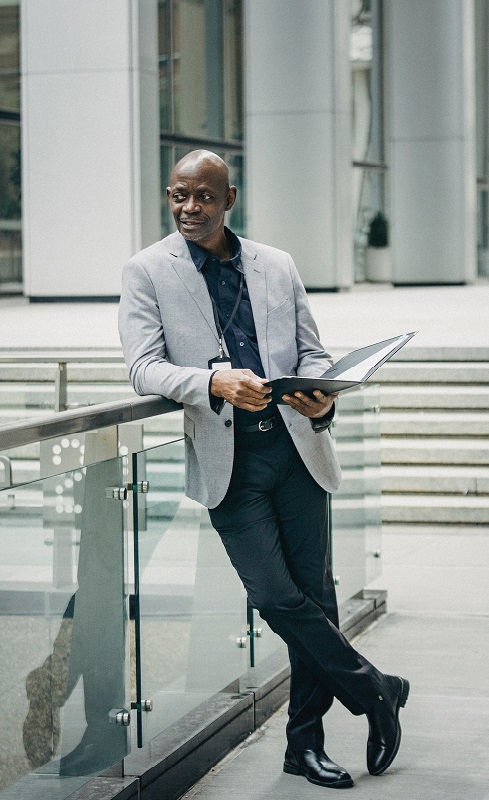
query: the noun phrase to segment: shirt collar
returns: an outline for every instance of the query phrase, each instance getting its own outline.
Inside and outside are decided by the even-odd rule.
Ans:
[[[240,272],[244,272],[241,263],[241,244],[237,236],[229,229],[225,226],[224,231],[230,248],[231,258],[225,262],[231,264],[234,268]],[[199,273],[203,268],[208,258],[212,258],[213,254],[196,243],[188,240],[186,242],[193,262]]]

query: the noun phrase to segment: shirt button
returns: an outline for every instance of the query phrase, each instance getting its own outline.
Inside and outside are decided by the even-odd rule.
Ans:
[[[223,279],[221,282],[222,287],[223,286],[227,284],[226,283]]]
[[[225,426],[227,427],[231,427],[232,425],[232,421],[231,419],[227,419],[225,422]]]
[[[239,344],[240,346],[244,346],[244,342],[240,342]]]

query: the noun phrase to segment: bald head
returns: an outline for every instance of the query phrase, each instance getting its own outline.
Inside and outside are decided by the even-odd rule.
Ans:
[[[229,171],[225,162],[215,153],[205,150],[195,150],[186,155],[173,168],[170,177],[170,185],[167,189],[167,195],[178,231],[188,240],[195,242],[221,257],[226,257],[227,249],[227,241],[224,229],[225,212],[233,206],[236,198],[236,187],[229,184]]]
[[[227,165],[221,157],[211,151],[202,149],[192,151],[182,158],[173,168],[170,177],[170,181],[172,185],[178,175],[189,172],[204,171],[211,174],[228,189],[229,185],[229,170]]]

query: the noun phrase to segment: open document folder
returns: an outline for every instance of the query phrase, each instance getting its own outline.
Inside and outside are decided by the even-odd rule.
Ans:
[[[283,403],[282,396],[299,391],[310,394],[317,388],[325,394],[340,392],[354,387],[366,382],[376,370],[390,358],[414,336],[416,332],[411,332],[358,349],[343,357],[319,377],[284,376],[267,382],[272,388],[272,401],[276,403]]]

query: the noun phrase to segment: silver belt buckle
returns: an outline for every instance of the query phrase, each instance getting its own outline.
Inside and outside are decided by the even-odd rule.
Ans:
[[[275,427],[275,422],[276,422],[274,417],[273,417],[266,420],[261,420],[258,424],[259,430],[262,431],[267,431]]]

